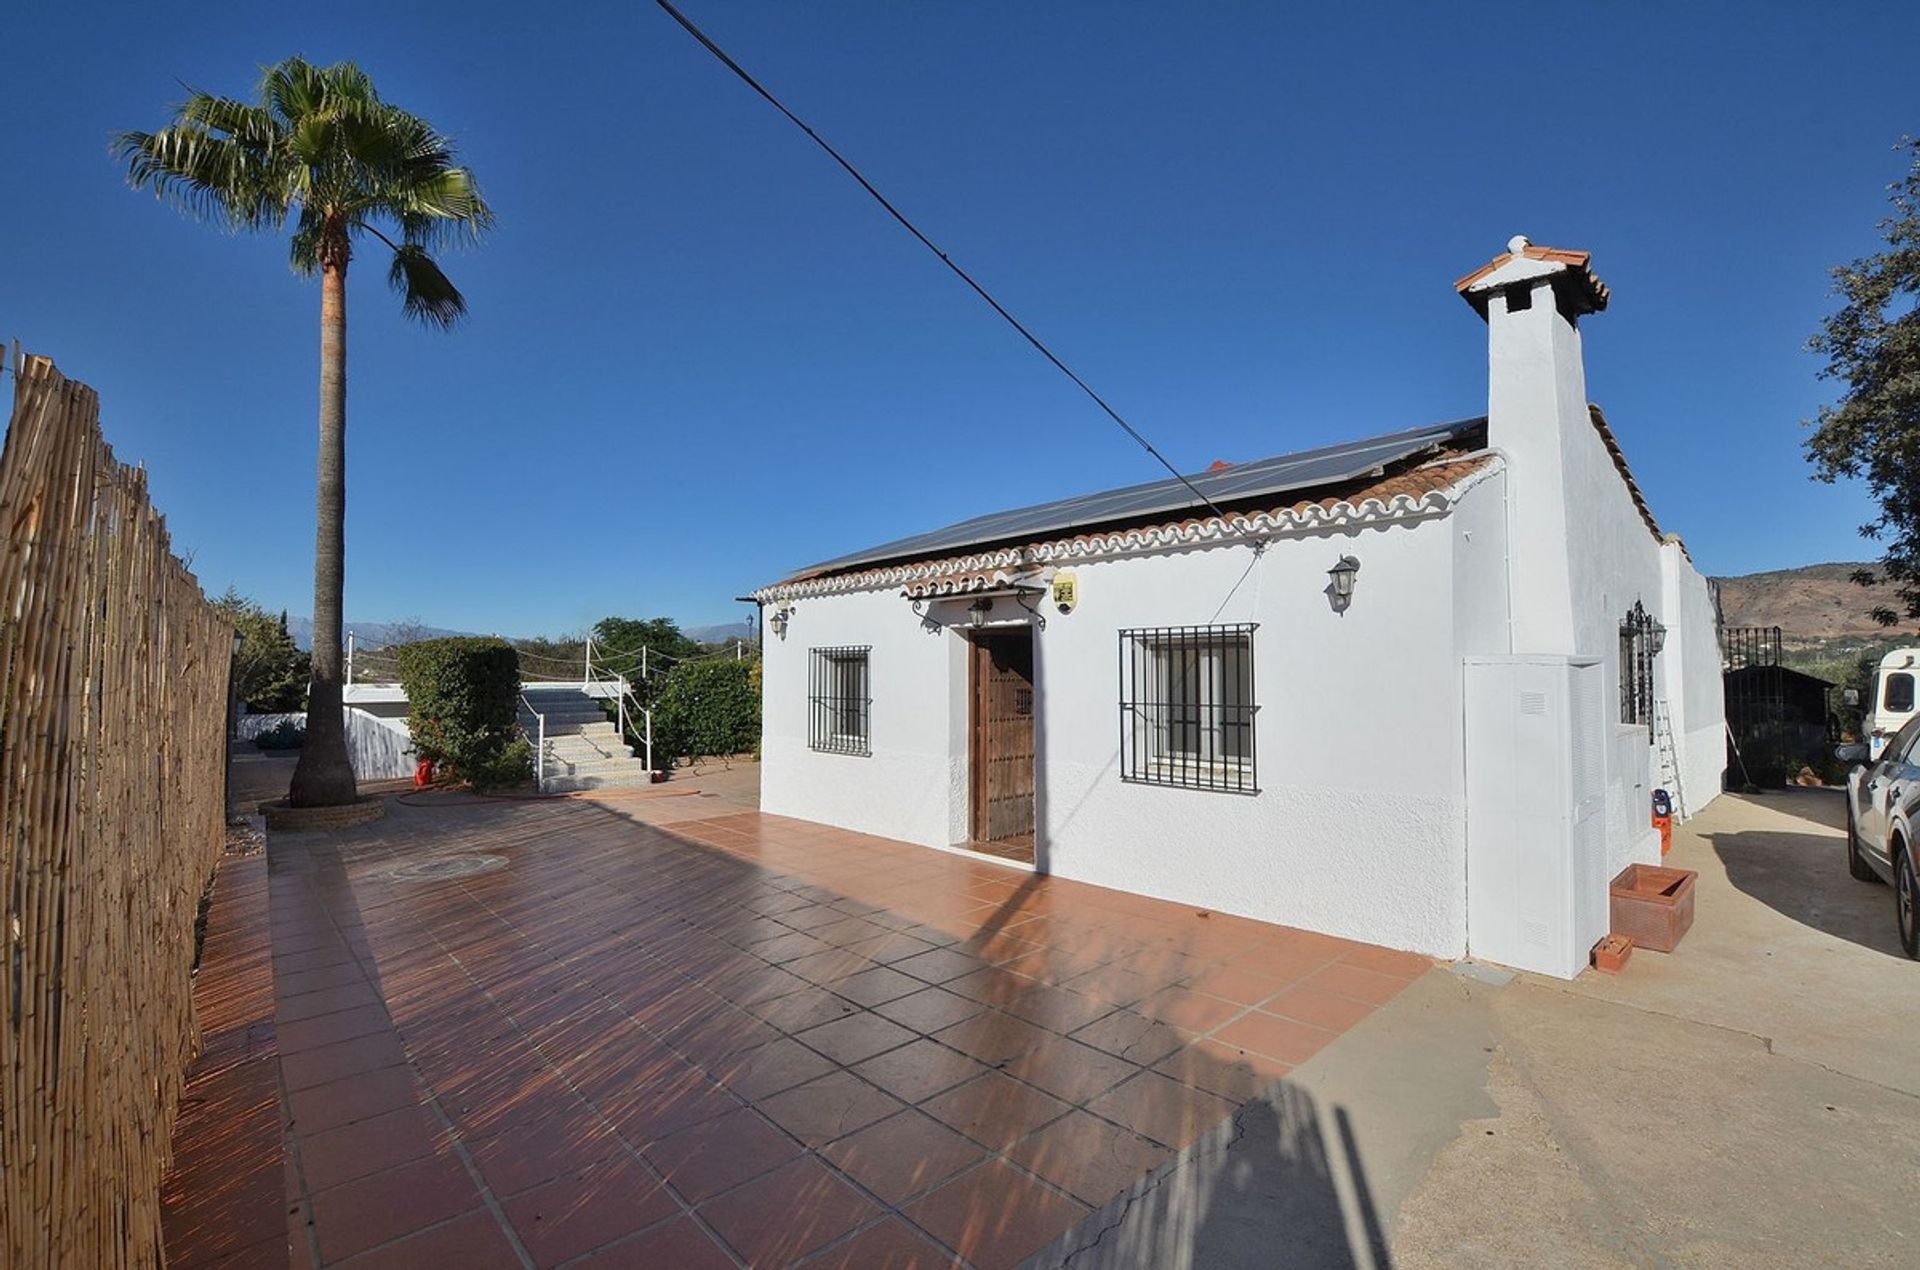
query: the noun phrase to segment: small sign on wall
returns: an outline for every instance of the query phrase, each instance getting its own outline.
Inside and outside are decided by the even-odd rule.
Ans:
[[[1071,569],[1057,571],[1052,580],[1052,599],[1061,614],[1070,613],[1077,604],[1077,574]]]

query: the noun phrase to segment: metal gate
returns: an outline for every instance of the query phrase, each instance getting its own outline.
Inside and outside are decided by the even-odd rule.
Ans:
[[[1725,780],[1730,787],[1746,783],[1765,786],[1783,785],[1794,757],[1790,752],[1787,706],[1786,677],[1781,662],[1782,636],[1780,627],[1723,627],[1719,630],[1729,743]]]

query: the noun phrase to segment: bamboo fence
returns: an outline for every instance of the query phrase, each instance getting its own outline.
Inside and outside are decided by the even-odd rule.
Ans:
[[[62,377],[46,358],[15,358],[14,406],[0,462],[0,892],[7,960],[0,987],[0,1265],[24,1267],[152,1267],[163,1263],[159,1192],[183,1078],[197,1042],[190,992],[198,901],[222,851],[224,709],[232,630],[172,551],[164,522],[149,504],[144,473],[117,462],[101,436],[97,394]]]

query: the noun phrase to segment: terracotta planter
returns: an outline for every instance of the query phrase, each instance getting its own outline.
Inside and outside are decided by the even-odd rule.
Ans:
[[[1621,934],[1610,934],[1598,943],[1592,951],[1592,963],[1595,969],[1607,974],[1616,975],[1622,972],[1630,959],[1634,946],[1632,940]]]
[[[1610,922],[1612,934],[1628,937],[1635,947],[1670,953],[1693,923],[1696,872],[1633,863],[1612,880],[1610,891]]]

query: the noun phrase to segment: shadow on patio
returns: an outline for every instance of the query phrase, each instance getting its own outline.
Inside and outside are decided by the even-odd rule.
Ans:
[[[1351,1143],[1330,1149],[1306,1095],[1273,1083],[1426,971],[1425,959],[1015,871],[987,862],[725,807],[680,790],[588,801],[492,802],[445,796],[398,799],[386,820],[345,835],[278,836],[271,845],[278,1024],[293,1152],[296,1253],[321,1263],[704,1265],[1015,1265],[1134,1193],[1138,1217],[1112,1231],[1132,1253],[1151,1239],[1155,1264],[1230,1264],[1241,1248],[1270,1265],[1277,1246],[1315,1250],[1316,1261],[1385,1261]],[[1151,1179],[1195,1143],[1199,1154],[1157,1187]]]

